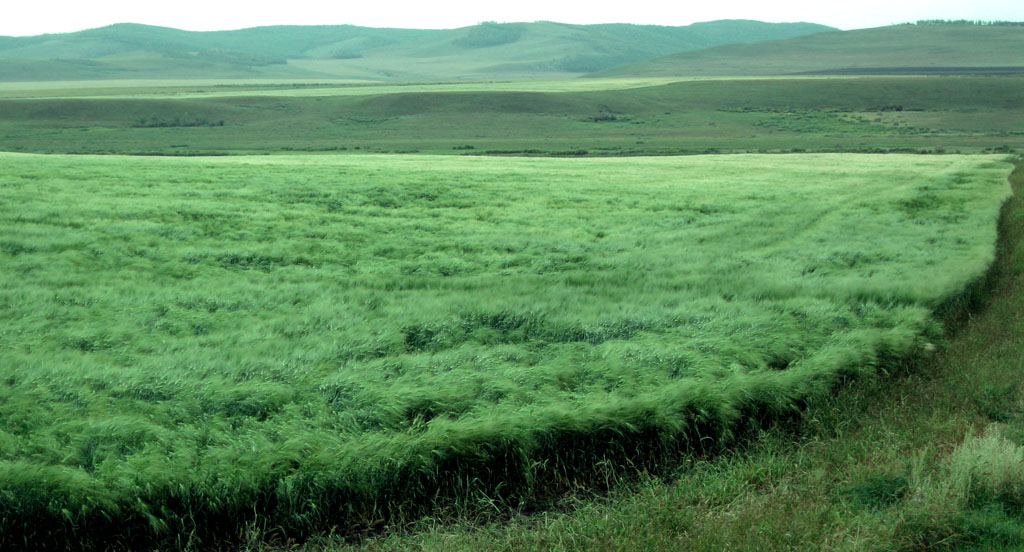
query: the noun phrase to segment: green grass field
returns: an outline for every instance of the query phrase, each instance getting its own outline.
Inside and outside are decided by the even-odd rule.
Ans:
[[[75,90],[4,89],[10,94],[105,94],[91,97],[8,98],[0,101],[0,150],[45,153],[118,153],[172,155],[217,155],[294,152],[419,153],[458,155],[602,156],[780,152],[870,152],[967,153],[1024,151],[1024,100],[1020,94],[1024,77],[860,77],[844,78],[711,79],[682,81],[624,79],[381,86],[323,84],[170,87],[153,89],[148,87]]]
[[[274,551],[409,550],[444,551],[621,551],[626,550],[761,551],[765,550],[862,551],[982,550],[1017,551],[1024,547],[1024,349],[1024,196],[1024,164],[1019,163],[1011,179],[1016,194],[1002,209],[997,261],[988,274],[982,302],[953,324],[934,354],[894,366],[884,377],[849,382],[831,397],[811,405],[799,419],[774,424],[748,442],[717,455],[680,457],[674,469],[613,479],[612,491],[595,493],[583,488],[562,498],[555,507],[537,511],[485,502],[438,510],[421,519],[395,525],[355,543],[340,534],[316,539],[302,547],[262,543],[257,532],[249,534],[246,550]]]
[[[683,28],[535,23],[424,31],[346,27],[280,27],[207,34],[131,25],[25,39],[0,36],[0,82],[0,96],[0,475],[0,550],[553,550],[988,550],[1024,546],[1024,391],[1021,385],[1022,166],[1007,184],[1011,155],[1024,150],[1023,26],[900,25],[709,49],[661,58],[584,78],[553,79],[698,45],[692,31],[715,43],[811,30],[739,21]]]
[[[622,467],[656,466],[666,456],[723,446],[824,396],[841,382],[929,349],[942,332],[937,319],[977,299],[978,283],[993,260],[998,209],[1008,194],[1009,165],[999,156],[833,155],[593,159],[511,159],[415,156],[298,156],[203,158],[86,157],[3,154],[0,176],[0,308],[7,323],[0,334],[0,468],[0,547],[196,546],[237,540],[248,530],[282,538],[370,527],[440,505],[486,498],[524,504],[600,481]]]

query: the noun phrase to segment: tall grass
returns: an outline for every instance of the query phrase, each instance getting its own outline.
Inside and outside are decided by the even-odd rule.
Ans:
[[[803,411],[797,423],[787,420],[774,424],[748,441],[712,457],[678,457],[667,472],[618,478],[611,493],[572,492],[548,508],[533,510],[469,503],[469,507],[440,509],[414,523],[398,522],[377,538],[345,539],[340,535],[312,539],[302,550],[694,550],[1020,550],[1024,541],[1023,509],[1014,497],[1021,473],[1020,451],[1024,441],[1024,414],[1020,381],[1024,369],[1019,352],[1024,296],[1020,294],[1024,255],[1020,187],[1024,182],[1024,166],[1010,176],[1016,195],[1002,207],[997,259],[985,279],[983,305],[974,305],[932,353],[886,377],[854,381]],[[280,551],[277,546],[254,548]]]
[[[889,361],[927,348],[940,330],[934,315],[982,276],[993,257],[996,221],[1010,166],[997,157],[833,156],[596,160],[508,160],[414,157],[175,159],[4,156],[0,188],[0,308],[6,322],[0,336],[0,543],[4,547],[192,546],[236,538],[245,526],[294,538],[327,528],[364,527],[456,497],[489,495],[512,503],[596,479],[607,466],[655,464],[660,455],[721,446],[770,419],[789,414],[847,377],[872,373]]]

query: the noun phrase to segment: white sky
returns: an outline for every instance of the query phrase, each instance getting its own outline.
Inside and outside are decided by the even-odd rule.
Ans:
[[[674,26],[719,19],[751,19],[774,22],[806,21],[847,29],[874,27],[923,19],[1024,20],[1024,0],[859,0],[851,2],[830,2],[823,0],[722,0],[687,3],[668,0],[635,0],[628,2],[608,2],[604,8],[592,0],[516,0],[500,3],[477,0],[356,0],[327,2],[322,0],[247,0],[178,0],[158,2],[143,0],[13,0],[5,4],[0,20],[0,36],[20,36],[80,30],[122,22],[133,22],[192,30],[221,30],[280,24],[348,24],[376,27],[424,28],[455,28],[487,21],[511,22],[545,20],[581,24],[618,22]]]

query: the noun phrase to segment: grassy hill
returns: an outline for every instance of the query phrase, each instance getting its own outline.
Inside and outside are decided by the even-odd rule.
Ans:
[[[288,59],[307,56],[314,52],[360,44],[379,47],[422,38],[438,32],[430,30],[380,29],[351,26],[272,26],[231,31],[197,32],[137,24],[118,24],[72,33],[0,39],[0,81],[148,78],[183,78],[194,77],[238,78],[268,75],[282,77],[316,75],[306,70],[288,67]]]
[[[824,31],[832,28],[808,23],[778,24],[739,20],[701,23],[683,27],[642,26],[625,24],[573,25],[549,22],[496,24],[490,23],[450,30],[385,29],[350,26],[272,26],[229,31],[197,32],[135,24],[121,24],[78,32],[27,37],[0,37],[0,81],[105,79],[292,77],[335,78],[377,80],[427,80],[517,78],[577,75],[676,52],[700,49],[727,43],[780,39]]]
[[[679,27],[644,26],[623,24],[573,25],[552,22],[487,24],[458,29],[424,39],[361,52],[361,57],[331,60],[297,60],[292,62],[298,66],[347,78],[387,78],[410,81],[443,78],[466,79],[525,78],[578,75],[631,62],[677,52],[701,49],[725,43],[780,39],[832,29],[823,26],[803,23],[774,24],[751,21],[718,21]]]
[[[228,31],[196,32],[156,26],[124,23],[105,27],[64,34],[52,34],[29,37],[5,37],[0,40],[0,59],[101,59],[133,52],[152,52],[170,55],[197,52],[231,51],[265,57],[272,61],[283,61],[288,58],[309,56],[309,52],[340,43],[355,42],[368,45],[381,46],[418,39],[442,32],[434,30],[371,28],[347,25],[325,26],[271,26]]]
[[[1000,25],[931,24],[927,25],[901,25],[869,29],[815,34],[784,40],[751,44],[730,44],[698,51],[680,53],[597,72],[592,76],[611,77],[636,76],[777,75],[803,73],[836,74],[904,73],[917,74],[969,72],[1024,72],[1024,26]]]

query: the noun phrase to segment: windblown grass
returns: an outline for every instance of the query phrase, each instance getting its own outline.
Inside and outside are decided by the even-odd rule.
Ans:
[[[204,159],[98,158],[3,155],[0,177],[0,308],[6,321],[0,334],[0,547],[189,545],[233,538],[246,525],[293,538],[332,527],[367,526],[432,503],[480,493],[510,501],[571,487],[611,465],[642,464],[670,452],[719,446],[765,421],[787,415],[847,377],[874,372],[889,359],[915,354],[940,332],[933,313],[960,300],[993,259],[997,218],[1010,166],[997,157],[809,155],[577,160],[346,156]]]
[[[575,551],[666,550],[720,551],[803,550],[828,551],[1021,550],[1024,546],[1024,511],[1020,497],[1024,435],[1024,355],[1020,353],[1024,331],[1024,218],[1021,209],[1024,164],[1009,178],[1016,194],[1002,207],[997,259],[986,277],[984,301],[938,343],[937,352],[901,365],[887,376],[849,382],[825,399],[808,406],[796,423],[781,421],[742,444],[714,456],[680,457],[667,469],[651,474],[620,474],[609,493],[583,489],[560,498],[553,508],[527,510],[490,503],[457,504],[412,521],[402,520],[372,538],[353,540],[350,535],[325,535],[298,547],[259,544],[259,536],[251,533],[247,550],[370,551],[396,550],[481,551]]]

